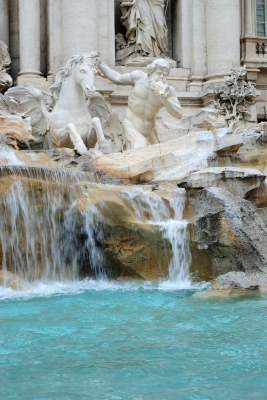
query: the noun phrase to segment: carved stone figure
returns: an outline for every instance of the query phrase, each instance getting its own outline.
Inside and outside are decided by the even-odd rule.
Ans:
[[[125,61],[129,57],[147,56],[154,58],[160,57],[168,54],[168,32],[165,15],[166,9],[165,0],[136,0],[128,1],[120,0],[121,6],[120,4],[122,15],[121,20],[126,29],[126,37],[128,45],[124,49],[117,52],[117,61]]]
[[[215,92],[218,98],[215,100],[214,105],[218,110],[220,114],[224,115],[228,125],[232,128],[237,121],[242,120],[246,120],[251,115],[249,110],[255,99],[260,93],[256,90],[256,84],[252,82],[246,82],[245,77],[247,73],[246,66],[238,68],[231,69],[231,76],[224,76],[224,83],[219,85],[215,86]]]
[[[8,105],[5,100],[5,97],[0,93],[0,143],[3,143],[16,149],[22,148],[29,148],[29,144],[33,144],[35,141],[32,135],[31,121],[29,117],[24,114],[15,113],[11,113]]]
[[[89,148],[93,148],[97,143],[97,148],[103,152],[107,153],[113,151],[110,134],[119,141],[119,123],[112,115],[112,110],[105,100],[99,93],[95,92],[95,76],[97,72],[97,59],[100,53],[92,52],[89,54],[81,54],[71,57],[57,75],[55,83],[50,87],[49,91],[51,99],[48,107],[41,91],[30,86],[20,86],[9,89],[5,95],[5,100],[9,107],[10,112],[20,112],[30,116],[33,130],[33,135],[46,135],[44,139],[44,147],[48,148],[57,147],[66,147],[73,148],[80,154],[86,154]],[[108,124],[109,121],[109,143],[105,138],[102,126],[102,123]],[[115,149],[119,147],[117,142]]]
[[[0,92],[2,92],[7,89],[12,85],[13,81],[11,77],[8,73],[10,67],[11,61],[11,60],[10,56],[8,52],[8,48],[6,44],[0,40]]]
[[[155,144],[159,142],[155,124],[155,117],[160,109],[164,106],[169,113],[175,118],[180,119],[182,115],[182,109],[176,95],[175,89],[167,84],[166,80],[169,74],[170,66],[168,62],[164,59],[157,59],[147,66],[147,73],[138,70],[123,75],[111,69],[100,60],[99,61],[98,67],[103,74],[114,83],[122,85],[131,85],[132,89],[128,101],[128,106],[123,123],[124,134],[126,143],[126,149],[131,149],[148,146],[150,144]]]

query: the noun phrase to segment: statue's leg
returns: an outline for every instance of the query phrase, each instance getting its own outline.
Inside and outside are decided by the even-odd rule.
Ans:
[[[96,133],[99,146],[99,150],[104,153],[109,153],[109,150],[106,139],[105,138],[100,119],[96,117],[95,116],[92,120],[93,128],[94,128]]]
[[[89,152],[88,151],[73,123],[69,123],[63,128],[58,129],[53,131],[52,135],[52,139],[54,144],[58,147],[68,147],[67,145],[70,139],[73,144],[75,150],[80,154],[86,154]]]
[[[123,122],[123,128],[125,139],[126,146],[126,150],[139,148],[146,147],[150,144],[149,143],[145,137],[139,132],[137,131],[131,121],[126,118],[125,118]]]

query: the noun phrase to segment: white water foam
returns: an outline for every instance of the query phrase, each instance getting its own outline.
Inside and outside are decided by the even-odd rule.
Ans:
[[[16,155],[14,150],[7,146],[1,146],[0,144],[0,161],[4,162],[5,164],[6,165],[10,165],[19,166],[26,165],[18,159]]]
[[[124,281],[84,279],[79,281],[68,281],[64,282],[60,281],[40,281],[32,283],[28,290],[18,291],[0,286],[0,301],[15,300],[28,300],[34,298],[48,298],[56,296],[69,296],[82,294],[91,291],[99,292],[106,291],[118,292],[157,291],[162,291],[166,292],[170,291],[185,290],[200,291],[207,288],[208,284],[204,282],[198,283],[190,283],[187,288],[184,284],[179,287],[178,283],[167,281],[153,282],[131,281],[126,282]]]

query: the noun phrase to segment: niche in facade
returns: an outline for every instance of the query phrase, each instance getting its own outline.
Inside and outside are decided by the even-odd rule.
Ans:
[[[167,2],[168,4],[166,11],[166,15],[164,11],[164,13],[168,30],[168,36],[166,41],[167,45],[166,47],[167,51],[165,52],[167,56],[171,59],[173,58],[173,20],[172,16],[174,15],[173,10],[175,0],[163,0],[166,6]],[[117,48],[123,48],[123,36],[126,41],[125,34],[126,36],[126,27],[122,24],[121,19],[122,14],[120,6],[123,0],[114,0],[115,12],[115,31]],[[146,1],[153,4],[153,0],[138,0],[142,2],[144,7],[146,5]],[[117,60],[116,62],[118,65],[121,64],[123,65],[124,63],[120,61],[117,56]]]

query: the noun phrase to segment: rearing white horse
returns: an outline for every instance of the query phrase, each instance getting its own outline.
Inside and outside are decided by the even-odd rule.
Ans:
[[[97,62],[98,52],[92,52],[87,54],[81,54],[71,57],[63,68],[57,74],[55,83],[50,87],[49,92],[53,99],[55,105],[52,111],[48,111],[43,94],[41,91],[30,86],[20,86],[9,89],[5,95],[5,99],[8,103],[10,109],[30,116],[33,129],[33,134],[38,135],[48,134],[46,146],[49,148],[54,147],[65,147],[74,148],[79,154],[84,154],[98,142],[99,149],[103,152],[107,152],[107,146],[101,123],[100,118],[91,116],[90,109],[98,106],[105,110],[105,102],[101,95],[95,92],[95,76],[97,72]]]

